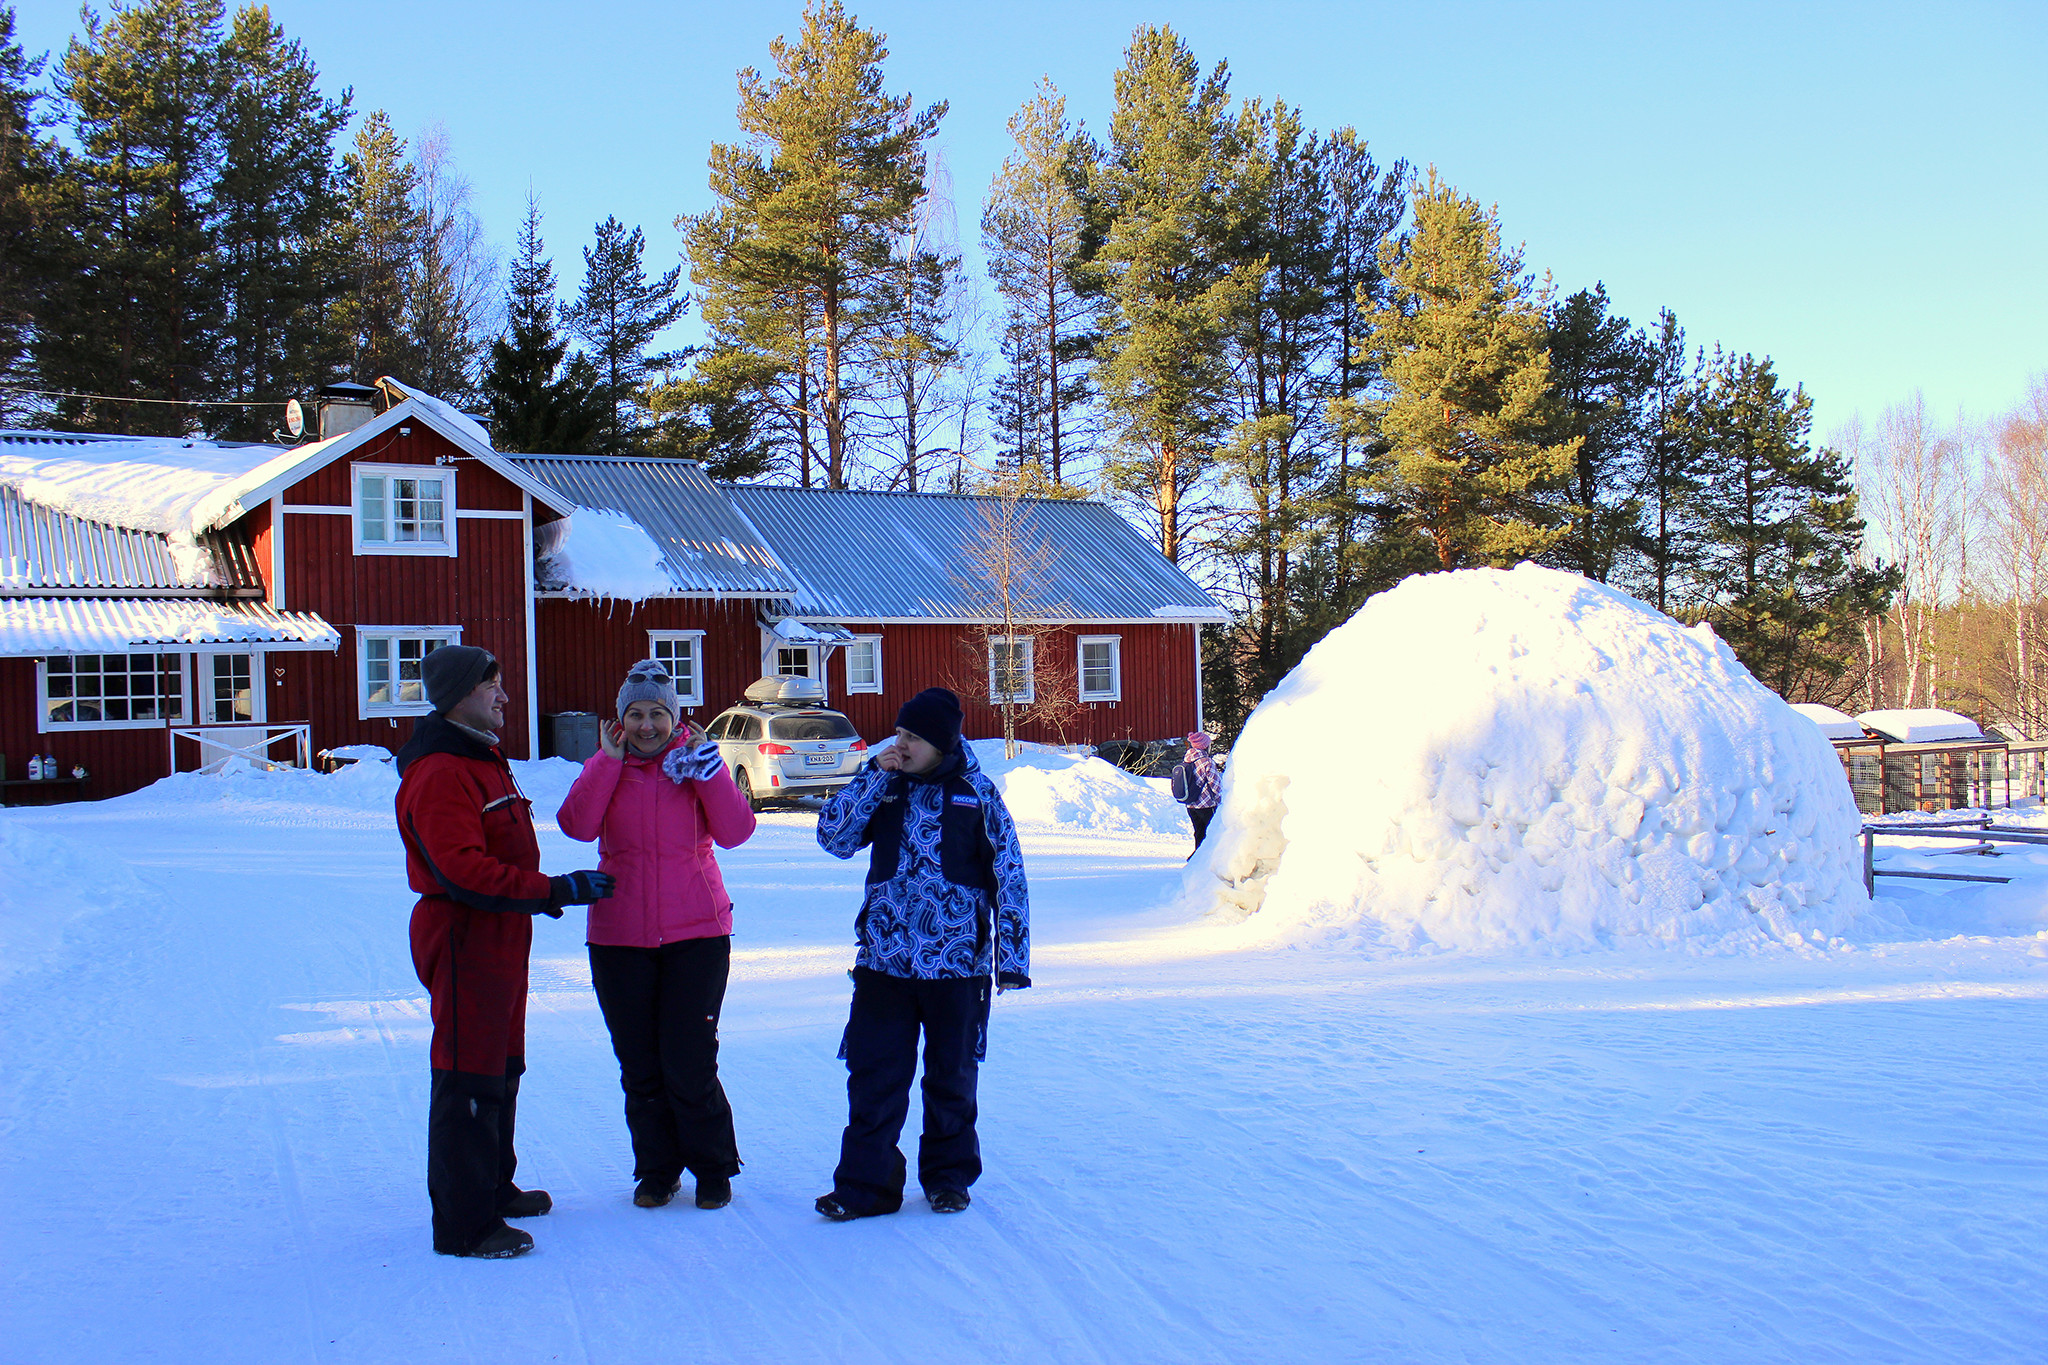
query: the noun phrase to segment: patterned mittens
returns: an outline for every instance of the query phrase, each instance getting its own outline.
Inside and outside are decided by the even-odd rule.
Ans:
[[[687,780],[704,781],[715,775],[723,766],[718,745],[707,741],[691,747],[674,749],[663,761],[663,773],[678,784]]]

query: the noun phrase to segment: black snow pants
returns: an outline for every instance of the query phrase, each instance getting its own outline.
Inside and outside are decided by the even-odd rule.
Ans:
[[[433,1246],[438,1253],[461,1254],[502,1224],[499,1209],[518,1192],[513,1183],[515,1169],[514,1132],[519,1082],[525,1068],[523,1058],[513,1057],[502,1077],[434,1068],[432,1072],[428,1140],[428,1185],[432,1209]]]
[[[718,1074],[718,1023],[731,965],[729,935],[680,941],[653,948],[588,944],[594,986],[620,1066],[626,1118],[635,1156],[635,1180],[674,1181],[686,1169],[699,1177],[736,1175],[740,1169],[732,1112]]]
[[[1199,807],[1189,806],[1188,811],[1192,825],[1195,849],[1199,849],[1216,812],[1216,807]]]
[[[916,1075],[920,1029],[924,1036],[923,1130],[919,1146],[918,1177],[925,1191],[966,1190],[983,1170],[976,1131],[978,1060],[985,1050],[990,984],[986,977],[910,980],[859,967],[854,969],[854,991],[841,1054],[848,1066],[849,1121],[843,1133],[841,1157],[834,1175],[834,1198],[857,1214],[900,1209],[907,1174],[906,1161],[897,1144],[908,1110],[910,1084]]]

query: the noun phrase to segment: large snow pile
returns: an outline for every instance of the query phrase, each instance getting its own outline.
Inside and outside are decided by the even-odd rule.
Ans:
[[[1253,915],[1267,933],[1351,927],[1398,947],[1594,946],[1625,937],[1704,943],[1835,932],[1866,904],[1860,878],[1859,818],[1835,754],[1814,725],[1753,679],[1708,628],[1688,629],[1628,596],[1563,572],[1530,565],[1415,577],[1372,600],[1315,648],[1254,711],[1229,757],[1222,805],[1209,841],[1189,866],[1186,887],[1198,900]]]
[[[1189,824],[1181,807],[1157,784],[1134,776],[1101,759],[1067,753],[1037,745],[1026,745],[1015,759],[1005,759],[1002,740],[970,741],[981,768],[996,784],[1014,820],[1021,826],[1125,834],[1185,834]]]
[[[543,572],[576,594],[635,602],[673,591],[676,586],[664,566],[663,551],[643,527],[623,513],[608,509],[576,508],[570,516],[539,528]]]

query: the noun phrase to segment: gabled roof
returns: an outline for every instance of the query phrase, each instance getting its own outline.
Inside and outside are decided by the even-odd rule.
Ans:
[[[774,550],[753,530],[696,462],[622,457],[547,455],[509,455],[499,457],[537,483],[554,491],[548,503],[566,511],[573,507],[616,512],[638,524],[662,551],[662,565],[678,595],[778,596],[795,591],[796,583]],[[539,586],[546,591],[572,590],[576,586],[549,576],[544,544]],[[542,526],[536,535],[545,543],[548,527]]]
[[[865,492],[752,485],[726,485],[723,491],[793,572],[800,585],[778,609],[779,614],[820,621],[983,621],[989,618],[985,588],[977,588],[968,555],[999,499],[968,495]],[[1111,508],[1095,501],[1019,500],[1016,544],[1050,548],[1050,579],[1032,594],[1060,619],[1081,622],[1220,622],[1229,619],[1204,591]]]

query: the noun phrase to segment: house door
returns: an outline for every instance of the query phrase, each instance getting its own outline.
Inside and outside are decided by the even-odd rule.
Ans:
[[[261,691],[254,685],[257,675],[257,657],[248,653],[223,654],[202,655],[201,701],[203,722],[207,724],[224,724],[261,720]]]

